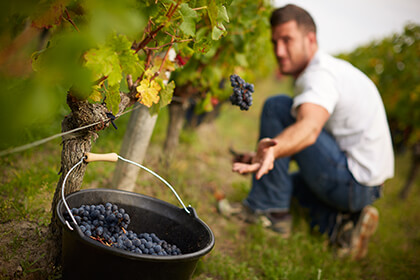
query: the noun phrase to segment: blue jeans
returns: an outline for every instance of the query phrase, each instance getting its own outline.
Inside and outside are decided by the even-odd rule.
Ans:
[[[276,158],[273,169],[257,181],[254,174],[252,181],[252,188],[244,202],[249,207],[257,213],[261,213],[273,211],[289,211],[291,199],[294,195],[302,206],[309,209],[312,228],[318,226],[321,233],[326,232],[330,235],[334,227],[337,214],[341,212],[354,213],[360,212],[363,207],[372,203],[380,197],[381,186],[368,187],[358,183],[354,178],[348,168],[346,155],[340,149],[332,136],[323,130],[314,144],[308,147],[291,157]],[[287,127],[294,123],[295,119],[291,114],[292,99],[284,94],[269,98],[266,102],[262,111],[260,127],[260,139],[268,137],[273,139]],[[295,160],[299,167],[299,171],[291,174],[289,172],[289,164],[291,159]]]

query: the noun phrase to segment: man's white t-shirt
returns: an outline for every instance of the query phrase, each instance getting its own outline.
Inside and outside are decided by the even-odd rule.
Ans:
[[[303,103],[312,103],[322,106],[330,113],[330,117],[324,127],[336,140],[340,148],[347,156],[348,167],[355,179],[360,183],[367,186],[374,186],[382,184],[387,179],[394,176],[394,156],[389,128],[384,107],[379,93],[375,85],[366,75],[346,61],[335,58],[318,50],[314,57],[295,82],[295,95],[292,107],[292,115],[296,116],[296,108]]]

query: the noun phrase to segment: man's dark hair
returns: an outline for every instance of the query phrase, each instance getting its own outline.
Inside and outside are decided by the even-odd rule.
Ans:
[[[292,4],[287,5],[279,8],[273,11],[271,16],[270,21],[272,27],[291,21],[296,21],[297,25],[302,28],[307,32],[312,32],[316,33],[316,26],[314,21],[311,15],[304,9]]]

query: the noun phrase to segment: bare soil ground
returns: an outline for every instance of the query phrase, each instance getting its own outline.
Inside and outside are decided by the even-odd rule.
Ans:
[[[52,268],[49,264],[47,258],[49,248],[48,233],[48,227],[44,226],[40,226],[33,222],[23,221],[11,221],[4,223],[0,223],[0,279],[44,279],[48,277],[47,275],[51,274]]]

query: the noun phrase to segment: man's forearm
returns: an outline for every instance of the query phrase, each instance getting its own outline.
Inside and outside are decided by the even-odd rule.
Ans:
[[[278,142],[276,146],[274,146],[274,153],[276,158],[290,156],[299,152],[310,145],[314,144],[321,130],[318,127],[313,121],[309,120],[301,120],[290,126],[285,129],[284,131],[274,138]]]

